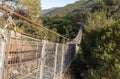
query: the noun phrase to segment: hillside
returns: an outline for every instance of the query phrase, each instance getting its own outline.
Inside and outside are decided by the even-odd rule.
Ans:
[[[80,12],[82,10],[87,10],[91,8],[93,3],[98,0],[80,0],[78,1],[74,2],[76,3],[66,5],[66,6],[58,8],[53,8],[45,10],[42,10],[42,12],[41,16],[55,16],[53,15],[65,16],[67,14],[75,12]]]
[[[47,16],[52,12],[58,9],[58,7],[52,7],[54,8],[46,9],[42,10],[41,15],[42,16]]]

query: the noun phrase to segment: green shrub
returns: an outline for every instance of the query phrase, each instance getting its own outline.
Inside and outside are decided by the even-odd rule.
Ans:
[[[95,29],[88,32],[87,31],[84,33],[82,42],[81,47],[82,49],[82,53],[79,53],[79,54],[75,60],[73,67],[74,70],[76,70],[77,75],[83,79],[119,79],[120,77],[120,41],[120,22],[113,22],[112,24],[106,25],[98,29]]]

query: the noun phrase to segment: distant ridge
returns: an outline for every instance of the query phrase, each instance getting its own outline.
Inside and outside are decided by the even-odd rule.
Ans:
[[[42,16],[49,16],[49,14],[50,14],[54,11],[58,9],[58,7],[52,7],[54,8],[46,9],[42,10],[41,15]]]
[[[75,3],[69,4],[63,7],[57,7],[49,9],[43,10],[42,11],[41,16],[52,16],[56,15],[60,16],[64,16],[70,13],[77,12],[79,12],[84,9],[84,10],[88,10],[88,7],[90,10],[90,8],[95,1],[98,1],[96,0],[81,0],[77,1]]]

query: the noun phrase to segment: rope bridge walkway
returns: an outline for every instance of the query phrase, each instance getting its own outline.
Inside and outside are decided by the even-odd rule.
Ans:
[[[26,35],[22,33],[19,33],[15,31],[10,31],[6,29],[6,25],[7,26],[9,26],[9,24],[6,24],[4,29],[0,29],[0,79],[60,79],[60,78],[66,71],[70,65],[78,48],[77,49],[77,44],[80,44],[81,40],[82,32],[82,25],[79,26],[81,26],[78,34],[76,38],[72,41],[63,43],[59,43],[51,42],[47,40],[40,40]],[[61,35],[46,28],[36,23],[21,15],[16,13],[17,12],[13,12],[12,14],[25,20],[48,31],[51,33],[53,33],[58,36],[61,37],[66,40],[67,38]],[[0,5],[0,9],[10,12],[10,9]]]

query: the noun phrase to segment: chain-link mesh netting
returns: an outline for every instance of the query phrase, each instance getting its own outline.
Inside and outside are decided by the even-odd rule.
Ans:
[[[6,48],[5,52],[6,56],[4,62],[5,62],[4,67],[4,74],[2,79],[56,79],[60,77],[65,71],[69,66],[74,56],[76,51],[75,50],[75,44],[66,44],[56,43],[50,42],[46,40],[40,40],[17,33],[13,31],[11,33],[11,30],[8,34],[8,37],[6,45],[7,45]]]

